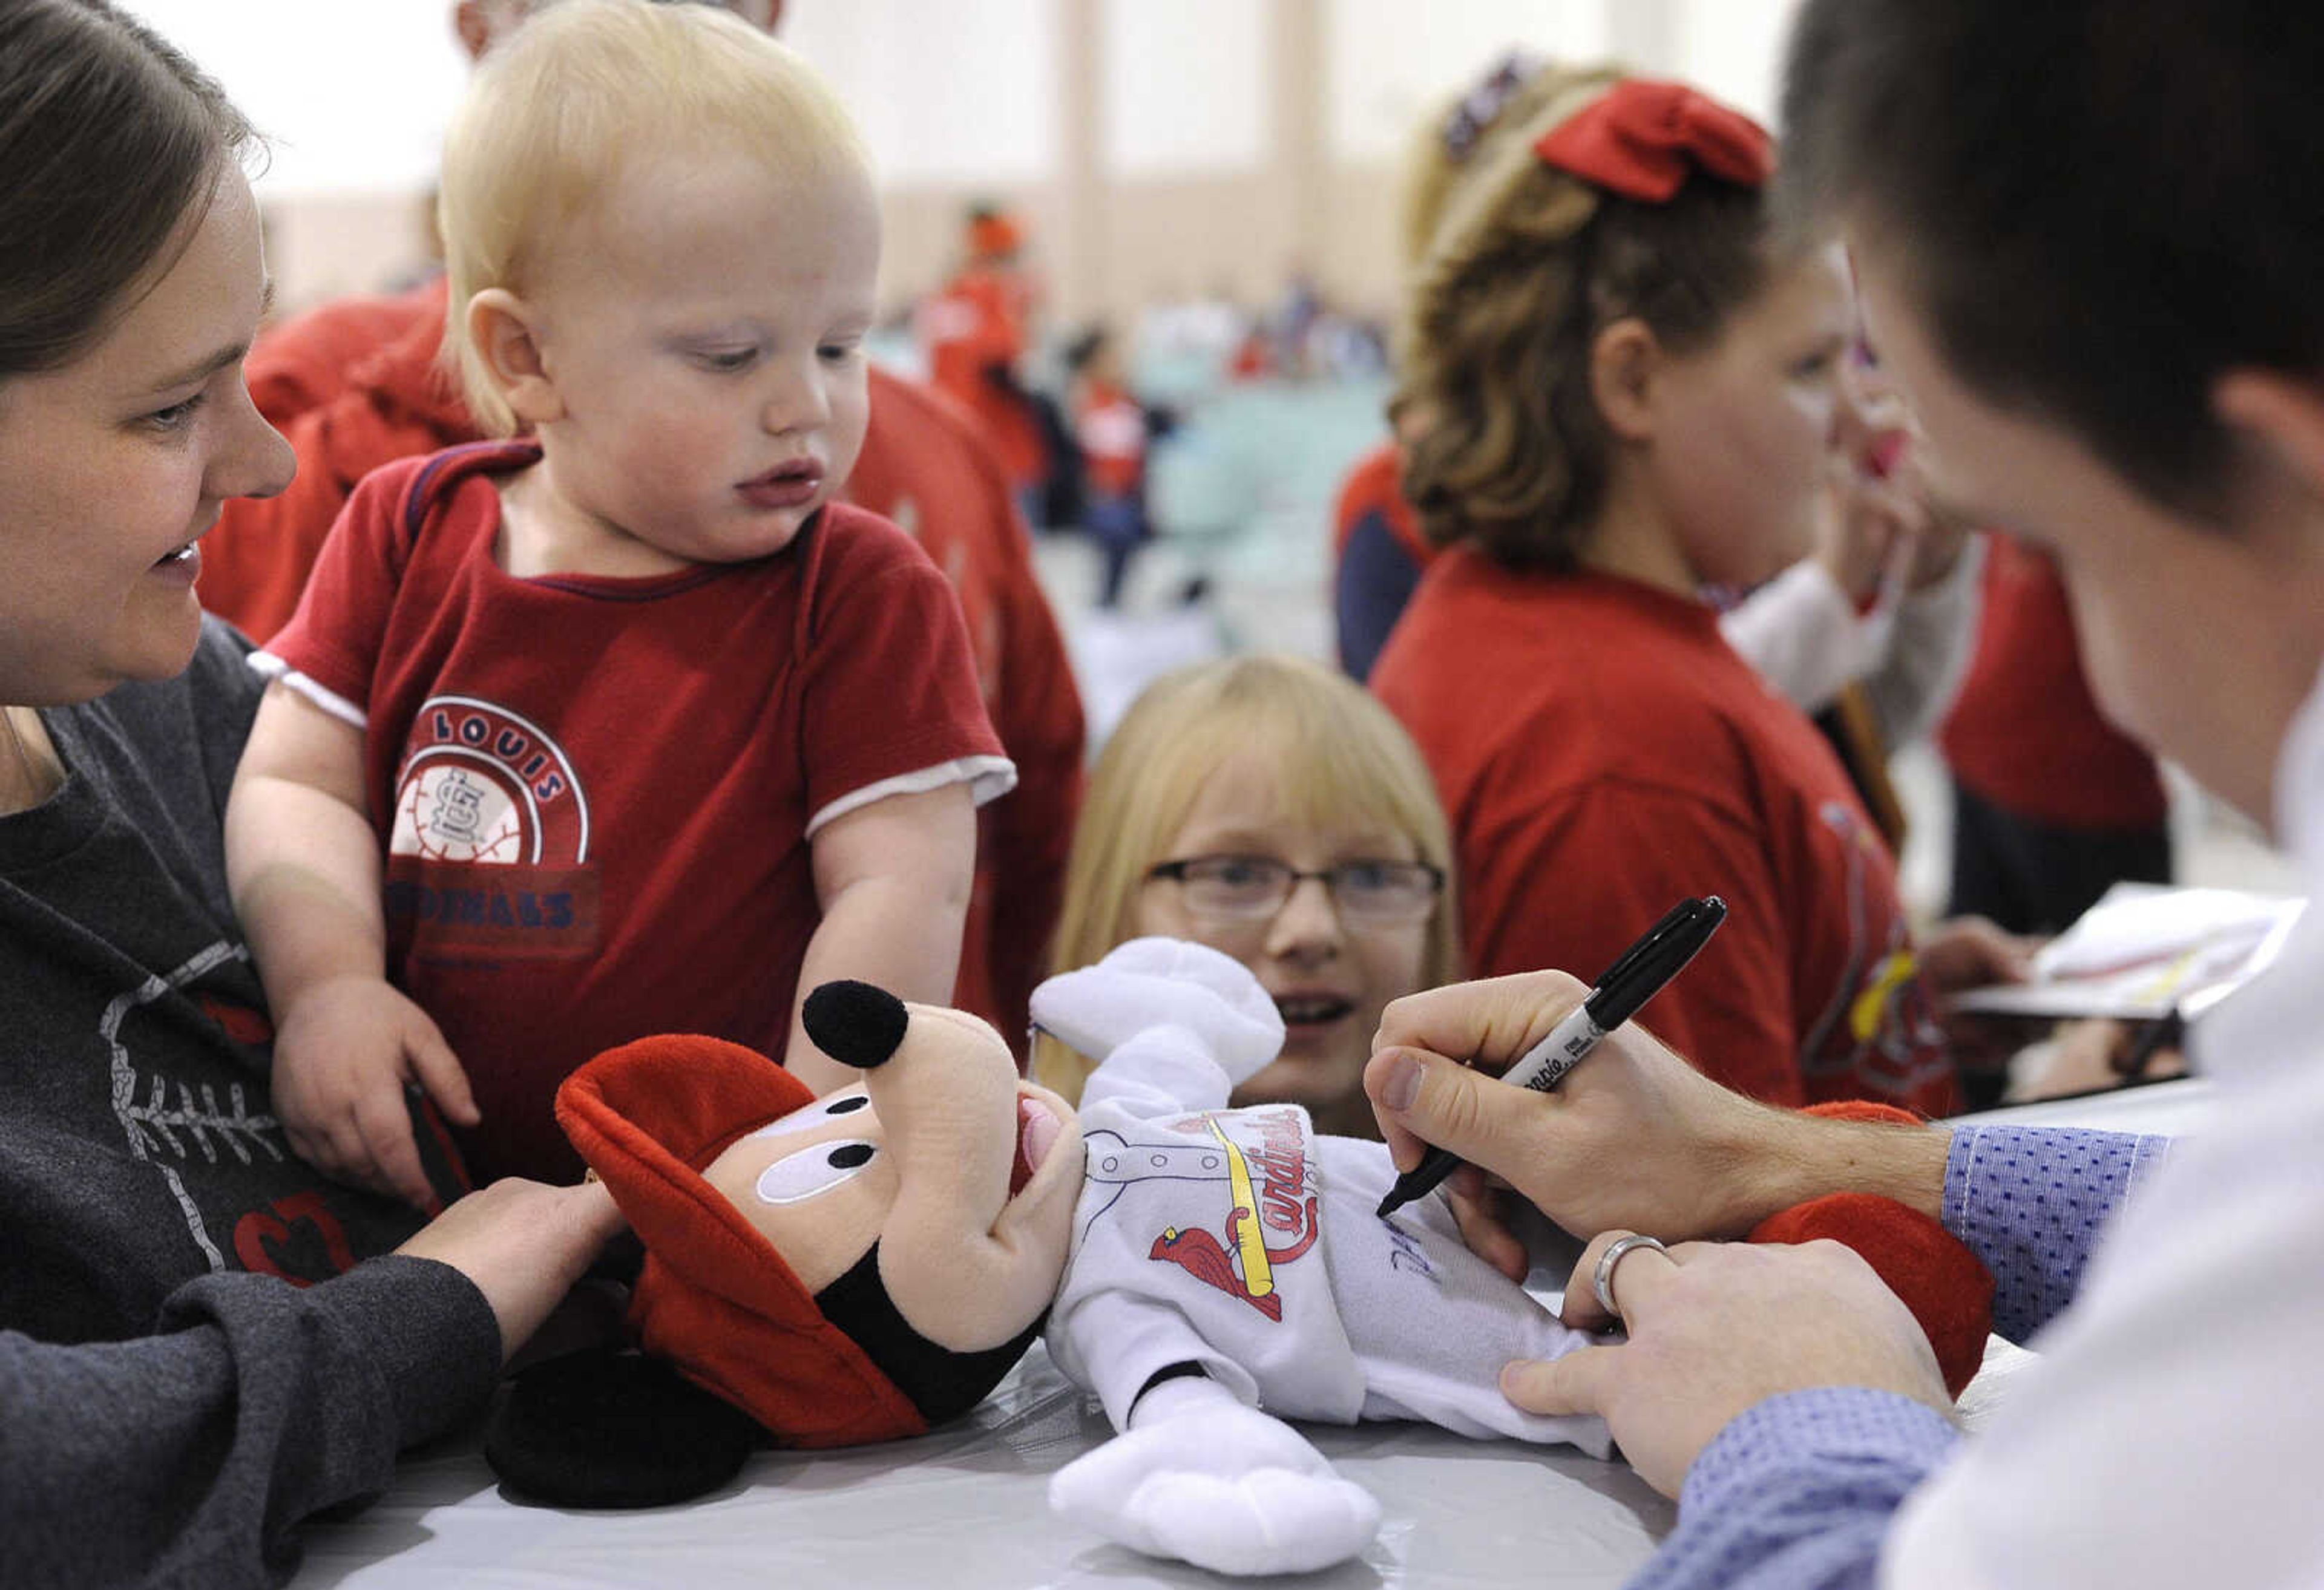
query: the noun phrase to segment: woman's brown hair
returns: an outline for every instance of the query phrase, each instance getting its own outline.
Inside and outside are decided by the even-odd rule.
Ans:
[[[160,279],[173,246],[206,207],[220,170],[253,142],[253,131],[217,84],[156,33],[105,0],[11,0],[0,9],[0,379],[60,367],[79,354],[134,304],[133,289]]]
[[[1603,328],[1626,317],[1642,320],[1665,351],[1683,356],[1715,341],[1729,316],[1759,291],[1768,277],[1762,193],[1697,172],[1665,204],[1641,202],[1609,193],[1540,159],[1534,144],[1621,78],[1614,69],[1543,67],[1525,96],[1532,114],[1504,114],[1487,130],[1455,175],[1412,282],[1398,347],[1398,385],[1390,408],[1405,442],[1404,489],[1433,545],[1472,540],[1504,565],[1556,572],[1569,570],[1604,501],[1612,445],[1591,390],[1591,349]]]

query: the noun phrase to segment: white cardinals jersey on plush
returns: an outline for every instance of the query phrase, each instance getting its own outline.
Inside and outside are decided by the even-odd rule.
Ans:
[[[1498,1372],[1511,1357],[1556,1357],[1588,1340],[1465,1248],[1441,1194],[1380,1218],[1374,1211],[1396,1176],[1383,1144],[1316,1135],[1304,1108],[1284,1103],[1229,1108],[1230,1078],[1189,1031],[1161,1026],[1118,1046],[1088,1079],[1080,1108],[1088,1160],[1071,1253],[1049,1325],[1048,1350],[1065,1373],[1097,1394],[1118,1429],[1149,1377],[1175,1363],[1195,1363],[1247,1402],[1285,1418],[1345,1423],[1364,1420],[1423,1420],[1466,1435],[1569,1442],[1602,1457],[1610,1445],[1601,1420],[1532,1417],[1512,1407],[1498,1390]]]

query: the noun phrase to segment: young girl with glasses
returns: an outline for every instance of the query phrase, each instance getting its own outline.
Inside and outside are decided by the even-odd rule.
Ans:
[[[1222,660],[1171,675],[1149,686],[1123,719],[1094,767],[1068,869],[1054,966],[1064,970],[1093,963],[1127,939],[1157,933],[1198,941],[1240,959],[1275,998],[1287,1033],[1283,1056],[1237,1093],[1237,1103],[1285,1098],[1306,1107],[1324,1133],[1378,1136],[1360,1077],[1382,1007],[1391,999],[1451,980],[1459,971],[1448,827],[1424,764],[1395,720],[1351,683],[1320,666],[1288,657],[1260,655]],[[1069,1098],[1076,1098],[1088,1063],[1046,1038],[1036,1043],[1036,1074]]]

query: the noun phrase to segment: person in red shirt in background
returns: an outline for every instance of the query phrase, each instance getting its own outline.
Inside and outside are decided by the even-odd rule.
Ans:
[[[1961,1052],[1938,1017],[1943,992],[2021,972],[2020,953],[1987,924],[1954,925],[1915,945],[1899,898],[1893,857],[1826,742],[1726,639],[1703,589],[1755,585],[1807,551],[1817,494],[1838,448],[1840,366],[1855,330],[1849,282],[1838,252],[1770,238],[1762,192],[1775,160],[1766,134],[1740,115],[1679,85],[1554,69],[1529,78],[1530,107],[1500,116],[1478,144],[1415,280],[1394,412],[1406,446],[1406,494],[1441,551],[1429,565],[1369,681],[1420,745],[1457,834],[1468,964],[1480,977],[1554,967],[1592,977],[1680,897],[1718,893],[1731,913],[1692,973],[1655,998],[1646,1023],[1708,1074],[1775,1104],[1870,1098],[1936,1115],[1959,1107]]]
[[[1932,514],[1905,444],[1909,420],[1860,342],[1840,389],[1838,427],[1842,455],[1819,509],[1814,551],[1772,581],[1722,598],[1726,639],[1827,732],[1894,843],[1903,826],[1886,767],[1886,751],[1927,731],[1967,663],[1977,594],[1975,559],[1962,557],[1967,532]],[[1367,677],[1434,552],[1403,491],[1404,449],[1393,437],[1361,455],[1344,476],[1333,512],[1333,590],[1337,652],[1342,670],[1360,682]],[[1543,88],[1561,78],[1542,59],[1517,50],[1419,128],[1405,160],[1400,216],[1407,275],[1426,258],[1449,193],[1499,117],[1532,115]],[[1425,426],[1425,415],[1406,409],[1398,427],[1407,437]]]
[[[1966,661],[1976,593],[1974,560],[1962,558],[1964,531],[1937,524],[1922,502],[1917,485],[1892,479],[1902,429],[1880,429],[1878,408],[1856,392],[1842,393],[1840,444],[1850,464],[1820,513],[1815,552],[1724,609],[1720,626],[1727,642],[1811,717],[1836,751],[1893,850],[1900,850],[1906,819],[1887,770],[1889,749],[1925,733]],[[1402,492],[1403,449],[1391,439],[1360,457],[1344,478],[1334,508],[1334,591],[1339,664],[1351,677],[1364,682],[1435,553]],[[1956,898],[1954,914],[1989,914]]]
[[[1983,612],[1971,665],[1938,736],[1957,796],[1950,910],[1979,914],[2016,933],[2054,933],[2071,924],[2117,880],[2169,883],[2172,867],[2167,798],[2153,757],[2105,720],[2083,676],[2064,586],[2052,559],[1997,533],[1990,536],[1983,577]]]
[[[1061,634],[1037,579],[1012,483],[974,420],[938,393],[873,366],[869,371],[871,421],[846,499],[891,519],[917,537],[950,581],[962,604],[987,712],[1019,775],[1016,790],[980,809],[976,873],[954,999],[1022,1044],[1030,991],[1042,974],[1082,786],[1085,725]],[[290,439],[299,462],[295,482],[280,497],[231,501],[203,543],[204,567],[198,588],[204,605],[263,644],[290,620],[325,537],[358,481],[378,466],[484,435],[438,360],[446,321],[446,287],[440,279],[401,294],[340,299],[285,321],[262,337],[247,360],[248,388],[261,413]],[[452,21],[472,60],[525,18],[538,0],[459,0]],[[768,0],[733,0],[726,8],[771,28],[781,8]]]
[[[1147,413],[1125,385],[1116,343],[1104,328],[1093,328],[1075,340],[1065,354],[1071,379],[1067,404],[1083,473],[1082,524],[1105,558],[1097,606],[1109,610],[1117,606],[1124,576],[1137,549],[1149,535],[1145,498],[1145,465],[1149,427]]]
[[[1019,493],[1030,493],[1043,483],[1049,468],[1048,454],[1033,401],[1019,381],[1017,366],[1027,349],[1034,294],[1020,262],[1024,243],[1021,226],[1010,215],[994,206],[980,204],[969,209],[965,225],[965,262],[957,274],[921,306],[917,326],[927,354],[931,383],[980,419]]]

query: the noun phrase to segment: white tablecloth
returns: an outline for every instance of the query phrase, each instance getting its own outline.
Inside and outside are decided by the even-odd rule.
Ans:
[[[682,1507],[619,1513],[562,1512],[504,1502],[474,1438],[408,1455],[389,1495],[351,1521],[309,1527],[300,1590],[328,1585],[357,1590],[546,1590],[551,1586],[652,1586],[659,1590],[1028,1590],[1044,1585],[1218,1585],[1225,1582],[1199,1569],[1144,1558],[1060,1523],[1045,1503],[1047,1475],[1109,1435],[1103,1419],[1038,1350],[964,1423],[909,1442],[819,1455],[760,1454],[729,1490]],[[1295,1583],[1320,1587],[1422,1586],[1563,1590],[1619,1585],[1674,1522],[1674,1509],[1622,1465],[1591,1460],[1571,1448],[1471,1441],[1426,1427],[1375,1425],[1308,1431],[1343,1473],[1381,1499],[1386,1523],[1361,1560]]]

